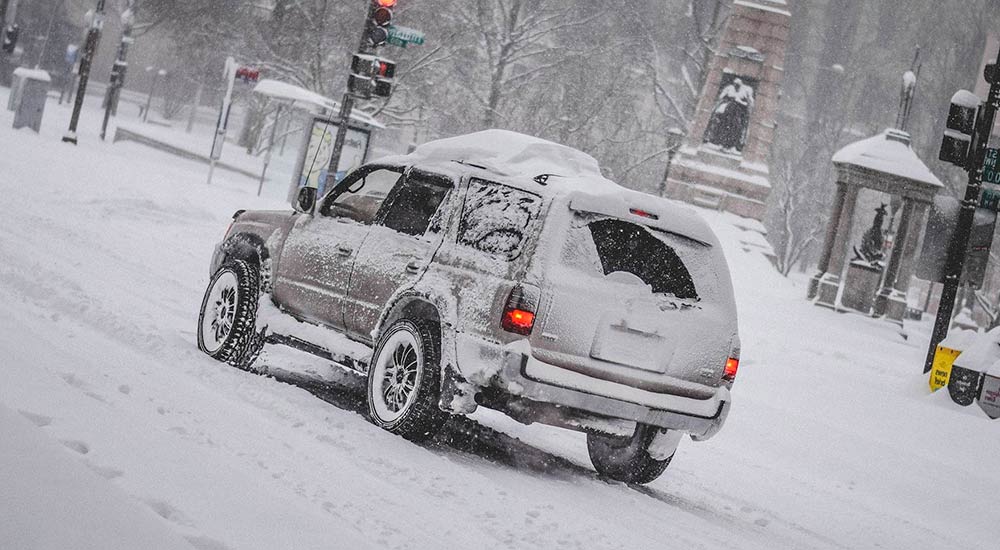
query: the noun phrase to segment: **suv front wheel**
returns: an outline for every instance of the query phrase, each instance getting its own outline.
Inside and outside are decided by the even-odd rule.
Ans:
[[[212,278],[204,295],[198,321],[197,342],[200,350],[218,360],[248,370],[261,346],[261,339],[255,331],[255,323],[258,306],[260,278],[254,266],[242,260],[231,260],[219,268]]]
[[[390,326],[381,336],[372,358],[368,374],[367,397],[371,421],[378,426],[412,441],[422,441],[433,437],[440,429],[448,418],[448,414],[439,408],[441,380],[440,367],[440,342],[439,329],[434,323],[421,320],[401,320]]]

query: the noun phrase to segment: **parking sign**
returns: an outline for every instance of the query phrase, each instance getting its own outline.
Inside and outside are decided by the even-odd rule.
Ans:
[[[990,418],[995,419],[1000,418],[1000,378],[994,376],[986,375],[983,382],[982,390],[977,401],[980,407]]]

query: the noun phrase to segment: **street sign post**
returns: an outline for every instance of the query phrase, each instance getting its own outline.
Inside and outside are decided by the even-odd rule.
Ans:
[[[418,30],[402,26],[392,25],[388,27],[388,36],[387,43],[400,47],[406,48],[408,44],[423,45],[425,41],[425,36],[423,32]]]

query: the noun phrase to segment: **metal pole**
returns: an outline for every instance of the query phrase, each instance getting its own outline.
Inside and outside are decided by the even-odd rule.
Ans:
[[[143,122],[147,122],[149,112],[151,108],[151,104],[152,100],[156,87],[157,81],[162,71],[157,71],[153,76],[145,108],[143,112]]]
[[[81,61],[79,73],[79,87],[75,99],[74,106],[68,131],[63,137],[61,141],[77,145],[77,129],[80,115],[84,101],[92,63],[99,44],[104,14],[105,0],[98,0],[91,25],[87,35],[83,57]]]
[[[196,116],[201,103],[204,85],[202,82],[198,82],[194,98],[191,105],[186,128],[186,133],[191,133],[194,125]]]
[[[956,229],[948,250],[945,278],[936,319],[924,367],[924,373],[928,373],[932,367],[937,346],[947,336],[963,269],[975,212],[978,203],[982,182],[983,167],[987,148],[994,124],[996,112],[1000,106],[1000,79],[994,78],[991,83],[988,98],[977,114],[976,129],[970,148],[967,167],[969,178]],[[996,60],[1000,63],[1000,51]]]
[[[6,23],[9,0],[0,0],[0,43],[6,34]],[[4,64],[6,55],[4,50],[0,48],[0,68],[2,68]]]
[[[336,177],[345,141],[354,100],[349,90],[343,97],[339,114],[338,129],[330,162],[328,168],[325,188],[330,190],[337,181]],[[375,50],[370,46],[368,38],[372,28],[372,21],[376,6],[369,0],[364,0],[369,4],[363,32],[358,50],[362,54],[370,54]],[[313,214],[317,201],[313,201]]]
[[[109,120],[112,115],[117,115],[117,109],[121,92],[124,86],[127,69],[127,57],[129,46],[133,41],[132,34],[134,19],[134,0],[129,0],[128,5],[122,15],[122,34],[117,56],[112,68],[111,80],[106,99],[105,110],[100,137],[105,140]]]

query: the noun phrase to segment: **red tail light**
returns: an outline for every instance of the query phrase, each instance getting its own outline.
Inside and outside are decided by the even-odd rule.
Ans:
[[[517,285],[511,291],[506,302],[501,321],[501,326],[505,331],[522,335],[530,335],[533,329],[539,294],[538,289],[529,285]]]
[[[641,209],[635,208],[630,208],[630,213],[637,216],[654,220],[658,220],[659,216],[655,214]]]
[[[739,358],[729,358],[725,365],[725,369],[723,379],[731,382],[735,380],[738,371],[739,365]]]

